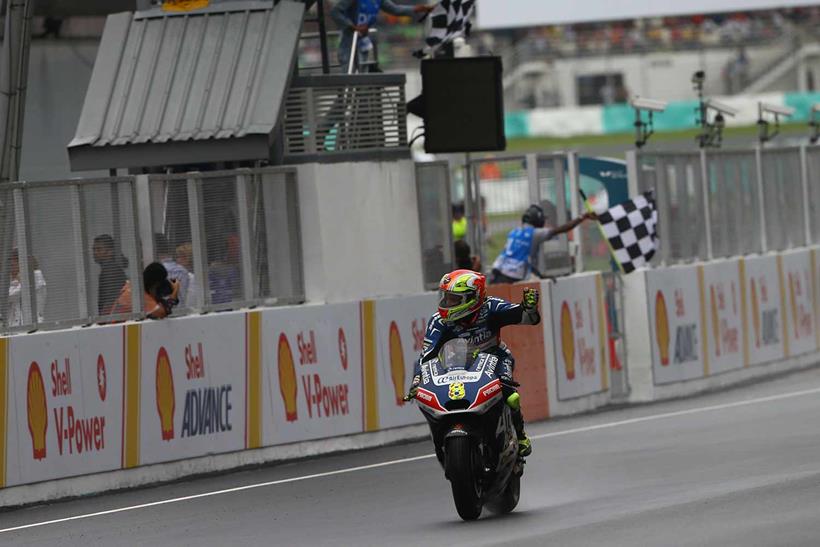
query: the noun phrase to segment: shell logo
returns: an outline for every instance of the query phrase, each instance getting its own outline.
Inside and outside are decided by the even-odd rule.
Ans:
[[[571,313],[567,302],[563,302],[561,310],[561,337],[562,351],[566,375],[567,379],[571,381],[575,378],[575,344],[573,326]]]
[[[721,356],[721,349],[720,330],[718,310],[715,288],[713,284],[710,288],[711,311],[712,319],[712,329],[715,345],[715,352],[717,356]]]
[[[156,403],[161,425],[162,440],[169,441],[174,438],[174,427],[175,397],[173,377],[170,360],[167,352],[164,347],[160,347],[157,355],[156,364]]]
[[[338,341],[339,351],[342,368],[346,371],[348,368],[348,351],[346,339],[343,328],[339,328],[338,333]]]
[[[98,392],[101,401],[105,402],[107,391],[107,375],[106,371],[105,362],[102,354],[99,354],[97,361],[97,384]]]
[[[405,388],[404,384],[405,376],[405,370],[404,355],[399,330],[395,320],[390,324],[389,335],[389,354],[391,375],[396,399],[396,404],[400,406],[404,405],[404,399]]]
[[[28,427],[32,441],[33,457],[36,461],[46,458],[46,432],[48,420],[48,412],[46,400],[45,385],[39,366],[37,362],[32,362],[29,369],[27,384],[27,405]]]
[[[761,346],[761,323],[759,302],[758,301],[756,284],[754,279],[752,279],[750,285],[751,302],[752,312],[752,320],[755,337],[756,348]]]
[[[297,383],[295,367],[292,352],[287,338],[285,334],[281,333],[279,338],[278,347],[278,368],[280,391],[284,401],[286,418],[288,422],[296,421],[298,417],[297,410]]]
[[[662,366],[669,366],[669,356],[670,334],[668,312],[663,292],[659,290],[656,295],[655,310],[655,335],[659,350]]]
[[[795,334],[795,339],[800,339],[799,324],[799,318],[797,306],[796,294],[796,290],[795,286],[797,281],[791,272],[789,274],[789,284],[790,304]]]

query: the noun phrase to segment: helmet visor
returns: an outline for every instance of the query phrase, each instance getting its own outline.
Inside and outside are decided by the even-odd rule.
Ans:
[[[439,298],[439,307],[443,309],[451,309],[459,306],[466,302],[469,299],[470,293],[461,293],[459,294],[448,291],[440,291]]]

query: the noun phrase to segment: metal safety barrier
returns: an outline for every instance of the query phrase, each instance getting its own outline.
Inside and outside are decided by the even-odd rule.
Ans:
[[[820,155],[817,148],[806,147],[758,148],[744,150],[716,150],[688,152],[651,152],[630,153],[631,183],[636,191],[654,189],[659,217],[658,229],[661,245],[656,260],[664,264],[676,263],[788,249],[807,245],[820,241],[820,221],[818,217],[818,200],[820,196]]]
[[[304,301],[296,171],[289,168],[262,168],[225,171],[40,182],[17,182],[0,185],[0,285],[10,289],[0,292],[0,333],[28,331],[142,318],[143,303],[142,270],[151,261],[161,262],[182,285],[174,315],[263,304],[272,305]],[[130,294],[124,290],[126,281],[130,284]]]

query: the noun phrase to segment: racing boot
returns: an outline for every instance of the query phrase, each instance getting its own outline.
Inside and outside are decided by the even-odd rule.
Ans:
[[[529,456],[532,452],[532,448],[531,441],[526,434],[524,430],[524,422],[523,415],[520,408],[520,395],[516,392],[507,397],[506,401],[512,412],[512,419],[518,440],[519,456],[523,458]]]

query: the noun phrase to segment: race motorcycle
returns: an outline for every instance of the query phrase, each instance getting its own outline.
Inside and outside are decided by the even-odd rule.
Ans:
[[[509,513],[518,505],[524,460],[518,456],[518,442],[509,408],[503,395],[502,382],[496,371],[499,364],[496,355],[473,352],[464,339],[457,338],[446,343],[437,357],[421,364],[420,382],[415,398],[430,427],[437,457],[444,469],[446,478],[450,481],[456,509],[462,520],[475,520],[480,516],[483,506],[496,513]]]

